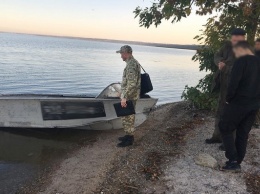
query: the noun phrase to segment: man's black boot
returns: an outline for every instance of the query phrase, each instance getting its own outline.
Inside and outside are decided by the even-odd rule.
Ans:
[[[241,168],[240,163],[239,165],[237,161],[229,161],[225,163],[227,164],[220,169],[222,171],[237,172],[241,172]]]
[[[124,140],[116,146],[119,147],[125,147],[133,145],[134,140],[134,136],[132,135],[126,135]]]
[[[127,135],[123,136],[118,138],[119,141],[125,141],[123,140],[127,139]]]
[[[207,144],[213,144],[222,143],[222,141],[220,140],[216,140],[218,139],[209,138],[211,139],[206,139],[205,142]]]

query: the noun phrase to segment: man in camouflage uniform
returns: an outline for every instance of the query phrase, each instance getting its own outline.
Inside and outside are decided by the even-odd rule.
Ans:
[[[121,56],[122,60],[126,62],[126,66],[124,70],[122,82],[121,87],[121,106],[123,107],[127,107],[127,101],[131,100],[133,102],[134,106],[136,105],[136,101],[138,100],[140,96],[141,80],[141,70],[139,62],[133,57],[132,53],[132,49],[130,46],[126,45],[120,48],[122,49],[116,52],[121,54]],[[135,115],[129,115],[131,116],[122,117],[122,122],[124,130],[126,134],[124,137],[118,139],[122,142],[118,144],[118,147],[126,147],[132,145],[134,141],[135,121]]]
[[[218,67],[220,72],[220,92],[216,117],[215,122],[215,129],[213,134],[211,138],[210,139],[206,139],[206,144],[222,143],[222,139],[221,134],[219,128],[219,123],[222,112],[225,105],[226,101],[227,90],[231,73],[231,71],[235,61],[235,57],[232,49],[233,45],[237,44],[240,41],[244,41],[245,39],[245,34],[246,36],[245,30],[237,28],[239,29],[234,29],[231,34],[231,40],[226,42],[224,46],[216,53],[214,59],[215,63]],[[222,151],[224,149],[223,145],[219,147]]]

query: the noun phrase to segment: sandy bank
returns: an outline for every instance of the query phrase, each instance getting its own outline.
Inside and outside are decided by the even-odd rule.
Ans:
[[[259,162],[260,160],[259,152],[260,148],[260,129],[255,129],[251,132],[246,160],[243,164],[243,172],[239,174],[222,173],[217,170],[195,165],[194,158],[200,153],[206,153],[210,154],[217,159],[221,165],[224,161],[224,153],[218,150],[218,145],[204,145],[205,138],[209,137],[214,127],[214,121],[213,114],[209,112],[191,109],[188,103],[182,103],[163,105],[151,113],[147,121],[137,129],[135,145],[129,148],[123,149],[116,148],[117,141],[117,137],[124,133],[121,131],[114,131],[102,132],[97,140],[94,144],[80,149],[71,154],[68,158],[63,161],[56,170],[52,172],[45,184],[40,186],[40,189],[34,193],[47,194],[57,193],[64,194],[79,194],[83,193],[88,194],[129,194],[135,194],[192,193],[259,193],[260,187],[260,166]]]

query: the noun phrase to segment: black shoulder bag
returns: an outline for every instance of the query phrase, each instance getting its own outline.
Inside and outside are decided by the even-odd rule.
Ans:
[[[143,95],[148,93],[152,91],[153,89],[153,87],[149,74],[147,73],[146,72],[142,66],[140,64],[140,66],[144,72],[145,73],[141,74],[141,90],[140,94]]]

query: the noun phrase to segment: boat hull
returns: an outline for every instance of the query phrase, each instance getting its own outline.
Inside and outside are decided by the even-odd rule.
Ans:
[[[6,96],[4,97],[0,97],[0,127],[25,128],[73,128],[91,130],[105,130],[118,129],[122,128],[122,124],[121,119],[116,116],[113,104],[118,103],[120,99],[103,99],[91,98],[61,97],[39,96]],[[136,120],[135,125],[137,126],[144,122],[151,109],[155,106],[157,99],[151,98],[144,99],[137,100],[136,111]]]

